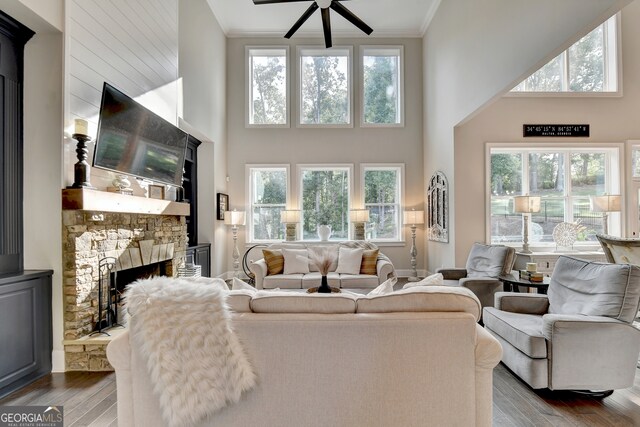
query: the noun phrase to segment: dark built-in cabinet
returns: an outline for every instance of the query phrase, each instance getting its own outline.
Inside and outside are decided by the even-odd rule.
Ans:
[[[193,259],[194,264],[201,266],[201,275],[204,277],[210,277],[211,272],[210,267],[210,243],[197,243],[198,226],[197,173],[198,163],[197,150],[201,143],[198,139],[191,135],[189,135],[188,143],[185,158],[183,181],[183,201],[190,204],[190,216],[186,218],[188,238],[187,249],[187,258]]]
[[[24,44],[35,34],[26,27],[0,11],[0,101],[0,169],[1,176],[0,187],[0,274],[17,273],[23,271],[23,211],[22,207],[23,195],[23,82]]]
[[[194,264],[201,266],[201,277],[211,277],[210,259],[210,243],[205,244],[200,244],[193,246],[187,247],[187,258],[192,257]]]
[[[0,398],[50,372],[52,365],[51,359],[52,345],[51,282],[52,270],[24,271],[23,236],[23,82],[24,44],[35,34],[26,27],[0,11],[0,342],[2,346],[0,353]]]
[[[0,398],[51,372],[52,367],[51,354],[52,350],[51,293],[51,284],[52,270],[26,271],[19,275],[12,275],[0,278],[0,342],[2,346],[0,353]]]

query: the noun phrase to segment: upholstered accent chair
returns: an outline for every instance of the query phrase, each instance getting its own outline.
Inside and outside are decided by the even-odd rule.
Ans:
[[[547,295],[503,292],[496,293],[495,307],[484,307],[483,312],[484,327],[502,344],[503,350],[502,362],[534,389],[547,388],[554,390],[613,390],[633,386],[637,360],[640,350],[640,331],[631,325],[640,303],[640,267],[629,264],[615,264],[590,262],[566,256],[560,256],[553,271]]]
[[[488,245],[480,243],[474,243],[468,256],[465,268],[440,268],[435,271],[443,275],[444,285],[465,287],[473,291],[480,301],[483,307],[492,307],[494,303],[494,296],[503,286],[498,276],[510,273],[515,261],[515,249],[504,245]]]
[[[622,238],[606,235],[597,234],[596,236],[602,247],[608,262],[620,264],[633,264],[640,265],[640,239],[634,238]]]

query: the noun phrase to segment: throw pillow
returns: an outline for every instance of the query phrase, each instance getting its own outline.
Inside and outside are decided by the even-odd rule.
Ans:
[[[308,254],[306,249],[283,249],[282,251],[284,258],[284,274],[296,274],[300,273],[304,274],[309,273],[309,265]]]
[[[359,248],[354,248],[340,247],[339,250],[338,261],[338,265],[336,269],[336,273],[347,274],[359,274],[360,270],[360,266],[362,261],[362,256],[365,249]]]
[[[397,280],[396,278],[390,278],[385,281],[377,287],[368,293],[367,296],[377,296],[382,295],[389,294],[393,292],[393,287],[395,284]]]
[[[443,284],[443,276],[441,273],[437,273],[426,277],[420,281],[416,282],[410,282],[404,285],[402,289],[406,289],[419,286],[427,286],[431,285],[442,286]]]
[[[246,290],[254,293],[258,291],[254,288],[254,287],[238,278],[234,277],[232,282],[232,286],[231,290]]]
[[[280,274],[283,272],[284,264],[284,258],[281,250],[270,250],[262,249],[263,256],[267,265],[267,275],[271,275]]]
[[[373,275],[377,275],[377,261],[379,250],[375,249],[376,250],[364,250],[360,267],[360,274]]]

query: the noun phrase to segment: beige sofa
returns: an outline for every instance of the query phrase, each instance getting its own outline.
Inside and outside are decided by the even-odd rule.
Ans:
[[[503,353],[497,340],[477,324],[481,310],[479,300],[467,289],[436,286],[423,286],[379,296],[359,296],[348,293],[330,295],[269,291],[230,291],[226,301],[233,310],[232,325],[258,377],[258,386],[244,394],[239,402],[226,407],[200,425],[239,426],[332,426],[336,427],[417,426],[492,426],[492,374]],[[159,400],[154,394],[144,360],[139,349],[130,347],[130,334],[126,333],[108,344],[107,355],[116,372],[119,426],[163,426]]]
[[[377,275],[359,274],[342,274],[336,272],[337,261],[340,248],[348,244],[292,243],[275,243],[264,249],[279,251],[283,249],[297,249],[318,250],[325,247],[336,261],[327,276],[329,286],[339,288],[358,288],[373,289],[394,274],[394,266],[385,255],[379,254],[376,266]],[[267,263],[264,258],[260,259],[249,264],[249,268],[255,277],[255,288],[260,289],[305,289],[320,286],[321,276],[317,269],[311,263],[309,266],[310,272],[305,274],[282,274],[268,275]],[[368,247],[376,248],[372,243],[366,243]]]

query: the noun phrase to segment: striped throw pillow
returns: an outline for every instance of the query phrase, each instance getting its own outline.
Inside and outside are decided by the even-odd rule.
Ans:
[[[377,274],[377,268],[376,268],[379,249],[373,250],[365,250],[363,253],[360,270],[360,274],[375,275]]]
[[[284,267],[284,257],[281,250],[268,250],[264,249],[262,250],[265,261],[267,265],[267,275],[272,275],[279,274],[283,273]]]

